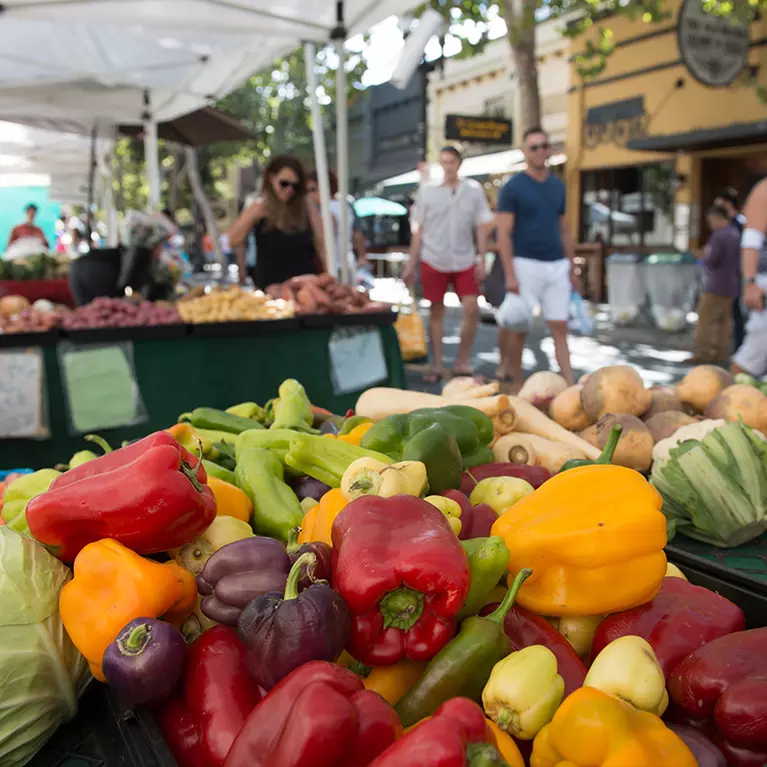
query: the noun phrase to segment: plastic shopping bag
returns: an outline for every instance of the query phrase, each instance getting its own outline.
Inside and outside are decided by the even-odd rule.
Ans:
[[[569,313],[570,315],[569,328],[584,335],[592,335],[594,331],[594,321],[590,309],[589,303],[583,300],[579,292],[573,291],[570,296]]]
[[[530,308],[521,296],[515,293],[507,293],[497,312],[496,319],[498,326],[505,330],[521,333],[527,333],[531,329],[532,323],[532,316]]]

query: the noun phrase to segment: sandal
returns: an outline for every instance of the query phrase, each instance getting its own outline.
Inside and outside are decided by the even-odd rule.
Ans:
[[[446,374],[443,369],[436,370],[438,369],[432,369],[425,372],[422,376],[422,382],[426,384],[435,384],[439,382],[445,378]]]
[[[467,367],[468,368],[456,368],[451,371],[450,376],[452,378],[471,378],[479,385],[486,383],[486,377],[475,373],[474,371]]]

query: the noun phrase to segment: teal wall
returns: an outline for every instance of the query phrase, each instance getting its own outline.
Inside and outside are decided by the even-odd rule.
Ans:
[[[24,210],[28,204],[33,203],[39,207],[36,223],[44,232],[52,248],[55,242],[55,222],[59,215],[61,202],[49,200],[47,187],[0,187],[0,253],[4,252],[12,227],[24,221]]]

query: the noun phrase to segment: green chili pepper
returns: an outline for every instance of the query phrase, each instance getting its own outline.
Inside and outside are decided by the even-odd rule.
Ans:
[[[468,558],[471,576],[470,589],[465,603],[458,615],[459,620],[477,615],[485,604],[488,596],[497,585],[506,572],[510,554],[509,550],[500,536],[465,540],[461,542]]]
[[[273,421],[270,427],[276,429],[285,428],[312,433],[313,429],[314,416],[310,401],[303,386],[294,379],[285,379],[277,391],[279,396],[274,405],[274,412]]]
[[[227,408],[225,412],[229,414],[251,420],[255,420],[263,424],[266,420],[266,409],[253,402],[245,402]]]
[[[463,621],[459,634],[440,651],[429,663],[422,676],[400,701],[395,708],[403,725],[407,727],[431,715],[446,701],[455,697],[465,697],[477,701],[481,700],[481,694],[494,666],[512,651],[511,642],[504,632],[504,619],[512,607],[517,594],[524,581],[533,573],[530,569],[524,569],[518,573],[503,601],[493,613],[485,617],[471,617]]]
[[[213,408],[201,407],[179,416],[178,422],[189,422],[197,429],[220,431],[237,434],[250,430],[265,428],[258,421],[232,414]]]
[[[561,468],[559,473],[575,468],[600,464],[609,464],[611,463],[622,432],[622,425],[615,423],[612,428],[604,448],[600,456],[594,461],[587,459],[572,459],[567,461]]]
[[[236,483],[250,498],[254,506],[253,517],[253,527],[258,534],[278,538],[287,544],[292,530],[300,525],[304,515],[302,508],[294,492],[284,481],[284,469],[279,459],[269,450],[258,448],[247,448],[239,454],[235,473]]]
[[[362,416],[351,416],[351,417],[344,419],[338,434],[343,435],[349,434],[354,428],[363,424],[374,422],[370,419]]]
[[[246,450],[252,448],[268,449],[275,454],[283,464],[292,439],[300,434],[296,431],[291,429],[268,429],[270,430],[244,432],[236,439],[236,453],[237,459]]]
[[[234,472],[214,462],[203,458],[203,465],[209,477],[215,477],[231,484],[236,484],[236,481]]]
[[[68,465],[68,469],[72,469],[76,467],[99,457],[99,455],[90,450],[82,450],[73,455]],[[112,452],[112,448],[106,440],[97,435],[85,435],[84,439],[100,446],[103,450],[105,454]]]

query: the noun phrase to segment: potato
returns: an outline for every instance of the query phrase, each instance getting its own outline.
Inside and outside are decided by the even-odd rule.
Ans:
[[[597,442],[597,447],[604,449],[614,424],[619,423],[623,428],[612,463],[634,469],[641,472],[647,472],[652,464],[652,452],[654,445],[654,440],[647,426],[638,417],[628,414],[608,414],[601,418],[595,426]]]
[[[641,417],[649,409],[652,399],[651,393],[645,389],[643,382],[637,371],[627,365],[618,365],[602,368],[591,374],[584,384],[581,393],[581,402],[585,413],[591,421],[595,421],[610,413],[623,413]]]
[[[544,411],[548,410],[554,398],[568,387],[567,381],[559,374],[548,371],[538,371],[526,380],[518,396],[524,400]]]
[[[706,409],[722,391],[734,383],[732,375],[724,369],[714,365],[701,365],[692,369],[676,387],[677,396],[682,403],[692,406],[696,412],[703,413]]]
[[[684,412],[684,408],[683,403],[679,400],[674,387],[668,386],[656,386],[649,390],[652,398],[649,410],[644,414],[643,419],[646,423],[651,418],[656,415],[672,411]]]
[[[668,412],[657,413],[650,418],[645,420],[645,424],[652,435],[655,442],[657,442],[672,436],[680,427],[698,423],[698,419],[683,412],[677,411],[666,411]]]
[[[705,418],[710,419],[724,419],[730,422],[735,422],[742,419],[745,424],[759,431],[767,433],[767,396],[755,387],[744,384],[735,384],[724,389],[709,405],[705,411]]]
[[[591,425],[592,421],[583,410],[581,402],[582,385],[576,385],[566,389],[557,395],[551,403],[550,414],[551,418],[566,429],[573,431],[580,431]]]

